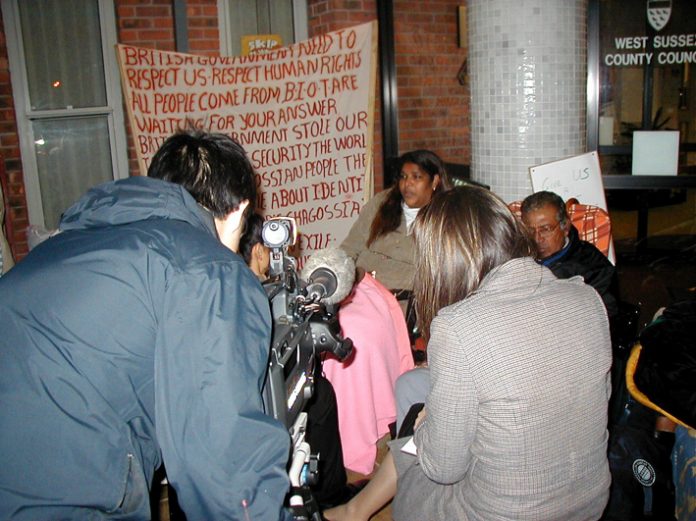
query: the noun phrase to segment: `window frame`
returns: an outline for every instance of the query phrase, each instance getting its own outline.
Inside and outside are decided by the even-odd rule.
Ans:
[[[597,150],[601,154],[621,154],[626,155],[631,153],[631,147],[618,145],[604,146],[599,145],[600,75],[600,0],[589,0],[587,10],[587,64],[586,145],[587,151]],[[696,187],[696,175],[658,176],[634,176],[629,174],[615,175],[602,175],[605,189],[631,189],[635,190],[669,188],[691,188]],[[652,101],[652,92],[643,90],[643,105],[645,108],[648,96]],[[680,145],[680,151],[686,150],[693,151],[695,145],[687,143]]]
[[[99,20],[102,43],[102,52],[107,105],[100,107],[78,108],[47,110],[32,110],[30,105],[26,67],[18,4],[19,0],[2,0],[2,9],[16,121],[19,137],[19,141],[29,221],[30,224],[45,227],[45,221],[34,142],[33,121],[44,119],[54,119],[93,116],[106,116],[109,135],[113,180],[129,177],[127,146],[119,68],[117,62],[115,48],[117,37],[114,0],[98,0]]]
[[[232,51],[233,45],[231,41],[231,36],[228,25],[232,9],[230,0],[217,0],[219,32],[219,41],[220,55],[225,56],[230,56]],[[292,0],[293,22],[293,30],[295,37],[295,42],[302,41],[308,39],[308,17],[307,0]],[[284,42],[284,45],[288,45],[293,42]]]

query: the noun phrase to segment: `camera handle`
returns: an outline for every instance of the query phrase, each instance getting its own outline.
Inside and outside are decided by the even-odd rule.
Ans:
[[[290,509],[296,521],[321,521],[321,513],[309,487],[316,482],[318,476],[317,459],[311,452],[310,445],[306,442],[307,412],[301,412],[290,430],[293,446],[292,459],[288,473],[292,487],[289,502]]]

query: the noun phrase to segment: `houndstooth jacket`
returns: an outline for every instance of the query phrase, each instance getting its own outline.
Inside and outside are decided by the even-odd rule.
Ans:
[[[546,268],[528,258],[512,260],[487,275],[477,293],[441,311],[432,323],[428,352],[431,377],[430,392],[426,403],[427,417],[415,432],[419,469],[443,495],[432,493],[418,505],[397,505],[394,511],[412,510],[413,519],[506,520],[582,520],[599,518],[608,498],[610,476],[606,454],[607,432],[607,406],[610,390],[611,345],[605,308],[597,292],[578,277],[560,281]]]

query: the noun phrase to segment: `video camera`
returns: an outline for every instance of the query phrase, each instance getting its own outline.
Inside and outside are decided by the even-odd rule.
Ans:
[[[265,221],[262,230],[263,243],[270,249],[270,275],[264,286],[271,305],[273,328],[268,377],[264,390],[264,399],[268,413],[288,427],[293,443],[289,475],[292,487],[290,506],[297,519],[322,519],[308,487],[317,481],[317,459],[306,441],[307,413],[303,411],[314,390],[314,378],[318,354],[329,351],[340,360],[346,359],[352,352],[352,340],[342,338],[337,315],[338,304],[350,292],[354,278],[354,264],[341,250],[324,250],[317,252],[307,260],[301,277],[297,274],[296,261],[287,250],[296,243],[297,229],[293,218],[282,217]]]

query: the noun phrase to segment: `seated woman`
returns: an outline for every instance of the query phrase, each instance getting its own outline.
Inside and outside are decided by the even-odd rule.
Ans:
[[[414,229],[417,260],[414,290],[421,329],[429,340],[430,386],[424,411],[419,416],[413,440],[417,449],[416,457],[401,450],[406,440],[396,440],[367,488],[345,505],[323,512],[328,520],[366,520],[395,494],[392,511],[394,520],[599,520],[608,498],[610,478],[607,456],[607,411],[611,349],[608,323],[601,298],[579,279],[561,280],[531,258],[532,242],[505,204],[489,191],[473,187],[461,187],[435,196],[418,216]]]
[[[397,167],[399,174],[398,183],[391,188],[377,194],[366,204],[340,247],[354,259],[357,266],[374,273],[375,277],[382,285],[396,293],[400,290],[410,291],[413,285],[414,265],[413,241],[410,232],[411,225],[421,207],[425,206],[433,195],[449,188],[449,180],[442,161],[435,153],[425,150],[418,150],[406,153],[399,158]]]

